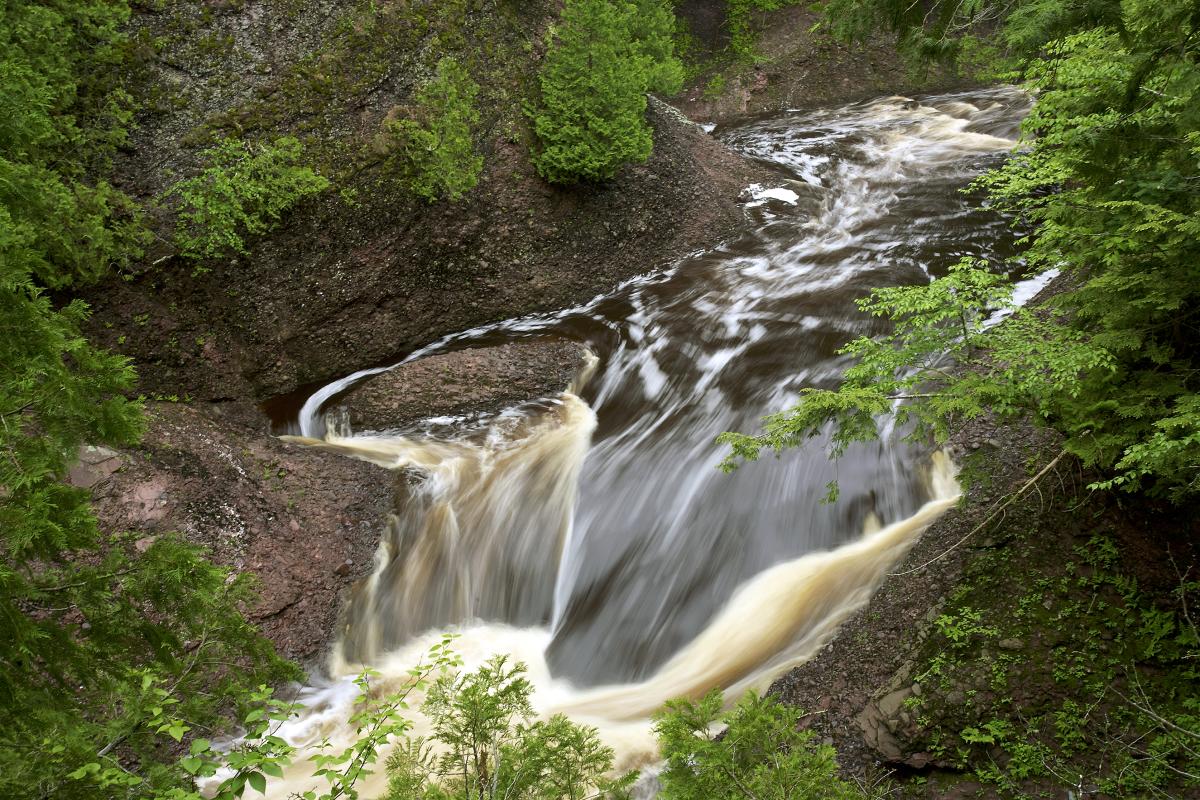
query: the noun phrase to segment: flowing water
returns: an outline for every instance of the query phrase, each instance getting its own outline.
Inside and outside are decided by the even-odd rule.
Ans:
[[[654,760],[648,716],[668,698],[758,686],[822,645],[843,617],[861,603],[918,532],[953,502],[957,490],[949,463],[887,431],[880,444],[852,447],[836,464],[825,457],[822,442],[723,474],[716,469],[724,451],[712,440],[724,430],[753,430],[762,416],[789,406],[803,387],[833,387],[847,364],[835,351],[850,338],[885,330],[853,305],[872,288],[926,282],[965,255],[995,259],[1012,255],[1011,225],[960,190],[1012,148],[1029,99],[1013,89],[992,89],[915,100],[896,97],[826,111],[772,115],[715,133],[731,146],[761,160],[779,175],[777,185],[754,192],[751,230],[723,247],[684,259],[671,270],[638,278],[581,308],[494,325],[452,336],[414,355],[529,337],[559,337],[584,342],[597,358],[571,391],[485,420],[433,420],[414,431],[386,434],[353,433],[326,422],[323,404],[367,372],[337,382],[310,397],[297,422],[311,442],[401,470],[407,489],[380,547],[373,575],[356,589],[328,680],[303,694],[308,710],[284,731],[296,743],[352,737],[346,721],[355,692],[346,679],[367,663],[397,682],[443,630],[455,630],[468,667],[499,651],[528,663],[539,711],[561,711],[598,727],[627,766]],[[280,796],[312,785],[299,774],[272,788]],[[836,505],[819,502],[835,478],[842,493]]]

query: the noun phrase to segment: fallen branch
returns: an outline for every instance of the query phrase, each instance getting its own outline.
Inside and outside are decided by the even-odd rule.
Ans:
[[[989,524],[1010,505],[1031,488],[1036,486],[1037,482],[1049,472],[1067,455],[1067,451],[1063,450],[1040,471],[1030,479],[1014,493],[1008,497],[1005,502],[989,514],[987,518],[954,544],[940,554],[926,562],[912,569],[902,572],[888,574],[893,577],[897,577],[909,575],[919,571],[943,558]]]

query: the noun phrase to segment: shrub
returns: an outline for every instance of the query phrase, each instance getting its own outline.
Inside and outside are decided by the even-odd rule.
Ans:
[[[254,143],[226,138],[202,154],[207,166],[200,174],[174,184],[166,193],[166,197],[177,197],[181,207],[175,241],[181,255],[199,260],[248,252],[244,237],[264,233],[276,225],[284,212],[306,197],[323,191],[330,186],[329,181],[301,162],[304,146],[294,137],[281,137],[270,143]]]
[[[666,711],[658,717],[656,729],[666,765],[660,776],[662,800],[738,800],[800,798],[811,800],[857,800],[863,796],[857,787],[839,778],[833,747],[814,743],[814,733],[796,729],[803,712],[778,702],[775,698],[748,693],[732,711],[722,714],[722,695],[716,689],[697,703],[685,700],[669,702]],[[719,738],[712,728],[718,721],[728,725]]]
[[[398,153],[409,190],[430,203],[443,196],[456,201],[477,184],[484,160],[475,152],[470,127],[480,119],[474,104],[479,88],[462,66],[452,57],[445,57],[438,63],[435,77],[416,92],[414,117],[384,122],[382,136],[384,149]]]
[[[613,751],[601,744],[594,729],[573,723],[562,715],[534,721],[530,700],[532,686],[524,677],[525,665],[509,665],[506,658],[498,655],[474,673],[444,675],[430,688],[423,709],[432,726],[431,742],[420,738],[404,741],[388,760],[389,784],[388,800],[491,800],[495,798],[543,798],[559,800],[581,800],[595,796],[595,792],[619,792],[632,781],[632,775],[613,782],[603,777],[612,767]]]

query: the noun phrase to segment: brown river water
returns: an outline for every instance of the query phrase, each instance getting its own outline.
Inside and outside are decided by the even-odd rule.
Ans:
[[[685,258],[668,270],[641,276],[577,309],[508,321],[448,337],[409,357],[529,337],[566,337],[586,344],[596,359],[571,392],[481,420],[430,420],[415,431],[358,433],[325,418],[323,405],[370,370],[335,382],[312,395],[293,424],[312,443],[407,472],[409,489],[383,537],[374,572],[354,593],[340,644],[325,673],[301,693],[307,709],[282,732],[297,745],[353,737],[347,721],[356,691],[348,679],[368,664],[396,683],[442,631],[454,631],[468,667],[502,651],[528,664],[540,713],[560,712],[599,728],[626,768],[656,760],[648,717],[667,699],[724,687],[730,695],[762,685],[821,646],[926,526],[955,501],[953,466],[941,455],[903,442],[885,418],[881,443],[854,447],[833,463],[820,442],[722,474],[716,467],[725,452],[713,439],[724,430],[754,430],[762,416],[790,406],[804,387],[834,387],[848,362],[835,351],[853,337],[885,332],[884,324],[859,312],[853,302],[874,288],[925,283],[965,256],[1007,260],[1019,232],[963,188],[1012,150],[1030,98],[1015,89],[1000,88],[913,99],[894,97],[828,110],[772,114],[712,132],[730,146],[762,161],[779,176],[772,187],[751,187],[750,230],[724,246]],[[302,761],[269,790],[278,797],[317,786]],[[837,504],[820,502],[833,478],[841,488]]]

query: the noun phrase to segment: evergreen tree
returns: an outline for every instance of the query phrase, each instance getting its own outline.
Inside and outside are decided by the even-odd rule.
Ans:
[[[145,235],[131,201],[103,181],[113,149],[124,140],[130,104],[117,78],[128,6],[119,0],[10,0],[0,16],[0,315],[0,669],[0,797],[117,798],[184,781],[186,776],[162,763],[157,736],[183,737],[190,724],[210,724],[260,680],[294,675],[239,612],[249,598],[247,584],[205,561],[197,549],[167,535],[140,553],[128,537],[100,532],[85,493],[63,481],[82,444],[124,445],[135,441],[142,427],[140,403],[127,398],[134,376],[128,360],[94,348],[79,332],[88,310],[80,300],[51,301],[48,289],[66,291],[138,258]],[[77,772],[86,763],[96,765],[95,774]],[[99,773],[113,785],[95,783]]]
[[[636,4],[619,0],[567,0],[559,24],[552,30],[550,47],[539,75],[540,105],[531,112],[540,147],[533,161],[540,175],[555,183],[610,180],[624,163],[645,161],[653,150],[652,133],[645,120],[646,92],[652,88],[669,91],[681,82],[681,69],[673,56],[669,14],[662,0],[640,0]]]
[[[675,94],[681,89],[684,77],[683,63],[674,55],[675,34],[678,22],[670,3],[659,0],[631,0],[631,32],[636,45],[647,64],[647,87],[649,91],[669,95]]]

